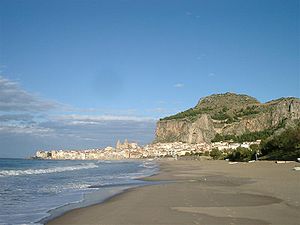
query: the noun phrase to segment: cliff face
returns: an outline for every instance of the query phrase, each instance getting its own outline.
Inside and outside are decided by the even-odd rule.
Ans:
[[[215,135],[214,127],[213,122],[209,115],[203,114],[198,117],[196,121],[192,122],[186,119],[174,120],[164,120],[157,123],[156,136],[156,142],[169,142],[180,141],[190,143],[196,143],[209,142]]]
[[[296,98],[283,98],[262,104],[255,99],[249,96],[230,93],[214,95],[201,99],[194,108],[188,110],[175,115],[162,119],[157,123],[156,138],[156,142],[167,142],[180,141],[190,143],[200,143],[205,142],[209,143],[214,138],[216,134],[227,135],[234,135],[238,136],[247,133],[262,131],[269,129],[282,129],[287,126],[292,126],[296,120],[300,120],[300,99]]]

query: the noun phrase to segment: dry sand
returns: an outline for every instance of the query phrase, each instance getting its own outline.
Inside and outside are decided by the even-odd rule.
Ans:
[[[293,171],[294,167],[300,165],[295,162],[284,164],[278,164],[271,162],[240,163],[231,165],[224,161],[161,161],[160,166],[160,174],[146,179],[151,180],[168,180],[172,182],[149,186],[134,188],[112,198],[104,203],[70,211],[64,215],[49,222],[48,225],[61,224],[97,224],[112,225],[125,224],[129,225],[176,224],[184,225],[193,224],[217,225],[234,224],[264,225],[265,224],[292,225],[300,224],[300,171]]]

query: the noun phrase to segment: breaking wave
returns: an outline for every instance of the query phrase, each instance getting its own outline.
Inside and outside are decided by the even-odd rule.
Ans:
[[[83,164],[75,166],[56,167],[51,168],[39,169],[35,169],[17,170],[0,170],[0,177],[7,176],[12,176],[29,175],[44,174],[53,173],[57,173],[61,172],[78,170],[95,168],[99,167],[96,164],[92,163],[85,163],[87,164]]]

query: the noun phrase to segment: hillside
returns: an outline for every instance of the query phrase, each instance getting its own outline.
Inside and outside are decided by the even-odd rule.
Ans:
[[[232,93],[227,93],[223,94],[216,94],[201,98],[196,106],[180,113],[162,119],[157,123],[156,138],[156,142],[166,142],[179,141],[191,143],[196,143],[216,141],[230,139],[235,139],[238,141],[244,141],[248,139],[265,138],[283,129],[287,126],[293,126],[296,120],[300,120],[300,99],[291,97],[287,98],[282,98],[265,103],[261,103],[256,99],[250,96]]]

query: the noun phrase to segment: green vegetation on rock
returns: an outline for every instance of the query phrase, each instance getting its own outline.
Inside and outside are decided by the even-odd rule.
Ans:
[[[224,120],[225,123],[230,123],[238,121],[238,117],[240,117],[259,113],[259,107],[256,105],[260,104],[256,99],[246,95],[242,95],[231,93],[226,93],[224,94],[219,94],[213,95],[200,99],[199,103],[195,107],[171,116],[160,119],[161,121],[165,120],[180,119],[189,119],[193,120],[194,119],[201,114],[209,114],[213,120]]]
[[[232,117],[229,116],[229,115],[222,111],[218,112],[212,115],[211,118],[215,120],[226,120]]]
[[[236,142],[241,143],[249,141],[264,140],[268,138],[274,134],[276,130],[281,129],[279,128],[284,128],[286,124],[286,119],[282,119],[277,125],[278,126],[268,129],[267,129],[260,131],[251,132],[247,132],[243,134],[238,136],[234,135],[226,135],[216,134],[216,136],[210,141],[214,142],[227,141],[232,141]]]
[[[258,114],[260,111],[258,106],[256,105],[251,105],[253,106],[248,106],[245,108],[240,109],[237,113],[236,111],[236,116],[239,117],[241,117],[251,115]]]
[[[171,116],[160,119],[160,121],[167,120],[177,119],[181,119],[185,118],[188,119],[192,119],[196,117],[201,114],[209,113],[212,110],[209,108],[199,109],[193,108],[191,108],[187,110]]]
[[[215,138],[211,140],[213,141],[212,142],[228,141],[232,141],[240,143],[244,142],[249,141],[263,140],[269,137],[274,133],[275,129],[266,129],[266,130],[254,132],[248,132],[238,136],[234,135],[226,135],[216,134]]]

